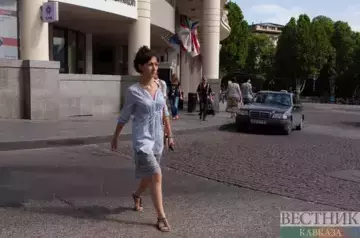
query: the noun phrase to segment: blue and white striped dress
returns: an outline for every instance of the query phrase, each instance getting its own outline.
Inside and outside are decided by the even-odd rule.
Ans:
[[[160,160],[164,147],[163,114],[165,111],[165,116],[169,116],[168,110],[164,96],[160,89],[157,90],[153,99],[151,94],[138,83],[128,88],[124,106],[121,111],[117,122],[121,124],[126,124],[132,115],[134,116],[132,126],[132,140],[134,152],[134,156],[136,168],[135,172],[136,178],[140,178],[149,177],[156,173],[160,173]]]

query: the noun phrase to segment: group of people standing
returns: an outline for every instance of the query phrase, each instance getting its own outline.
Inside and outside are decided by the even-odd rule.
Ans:
[[[179,119],[179,104],[180,100],[183,100],[183,93],[180,87],[180,82],[177,76],[174,73],[171,78],[169,89],[165,81],[160,79],[156,75],[156,80],[158,81],[166,101],[170,104],[172,119],[175,120]],[[200,110],[199,114],[200,120],[205,121],[207,115],[211,110],[211,114],[215,115],[215,111],[213,109],[213,93],[210,85],[207,81],[206,77],[202,77],[201,81],[197,88],[197,99],[200,106]]]
[[[250,103],[251,102],[254,95],[253,91],[252,90],[251,80],[246,81],[248,82],[243,83],[240,88],[238,83],[232,81],[228,81],[227,92],[227,106],[226,111],[230,113],[232,118],[236,117],[236,113],[238,110],[239,106]]]

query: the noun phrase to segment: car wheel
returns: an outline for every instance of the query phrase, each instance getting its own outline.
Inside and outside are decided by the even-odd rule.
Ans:
[[[302,118],[300,124],[296,126],[296,130],[300,130],[299,131],[303,129],[304,124],[304,120]]]
[[[292,123],[289,124],[285,126],[284,125],[283,131],[285,135],[290,135],[292,131]]]

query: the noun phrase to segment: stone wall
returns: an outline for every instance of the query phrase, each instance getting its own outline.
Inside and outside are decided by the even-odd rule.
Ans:
[[[12,119],[24,117],[24,88],[23,73],[21,68],[22,62],[20,61],[12,61],[4,60],[0,59],[0,118],[8,118]]]
[[[32,61],[10,60],[0,59],[0,118],[17,119],[57,119],[59,116],[59,63],[50,61]]]
[[[73,116],[82,116],[86,115],[101,116],[112,115],[119,112],[124,100],[125,93],[127,88],[138,81],[139,76],[85,75],[59,74],[59,63],[51,61],[32,61],[10,60],[0,60],[0,118],[13,119],[54,120],[66,118]]]
[[[69,74],[60,74],[60,118],[65,118],[75,116],[101,116],[112,115],[120,111],[122,101],[126,90],[129,86],[137,81],[137,77],[131,76],[107,75],[91,75]]]

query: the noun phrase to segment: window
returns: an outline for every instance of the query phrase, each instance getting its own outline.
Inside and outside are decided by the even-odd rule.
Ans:
[[[68,41],[68,46],[67,48],[68,54],[67,58],[68,62],[68,72],[72,74],[76,73],[77,71],[76,67],[77,63],[77,43],[76,32],[72,31],[68,31],[67,39]]]
[[[56,28],[54,26],[53,37],[53,60],[60,62],[60,73],[83,74],[85,73],[86,45],[86,39],[84,34],[82,33],[66,29]]]
[[[291,98],[289,94],[277,93],[258,93],[253,100],[255,103],[268,104],[272,104],[286,106],[291,106]]]
[[[59,61],[60,63],[60,73],[66,73],[68,72],[67,65],[66,54],[67,56],[66,47],[67,49],[66,45],[65,30],[54,28],[53,35],[53,60],[55,61]]]
[[[77,74],[85,74],[86,72],[86,38],[85,34],[78,32],[77,37],[77,44],[78,46],[77,51],[76,55],[77,53],[76,59],[77,57]]]
[[[19,59],[18,34],[18,11],[17,0],[0,0],[0,54],[0,58],[9,59]]]

